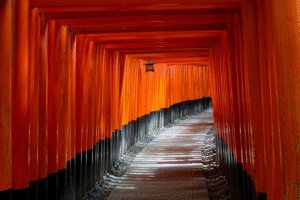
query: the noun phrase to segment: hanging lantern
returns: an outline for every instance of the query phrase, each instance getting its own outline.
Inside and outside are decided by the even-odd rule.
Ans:
[[[148,61],[145,63],[146,67],[146,72],[150,71],[154,72],[154,65],[155,63],[154,62],[150,60],[151,61]]]

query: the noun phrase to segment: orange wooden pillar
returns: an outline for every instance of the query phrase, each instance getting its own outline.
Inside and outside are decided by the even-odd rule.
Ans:
[[[265,192],[264,173],[264,161],[265,157],[264,150],[264,137],[260,133],[262,129],[262,119],[257,117],[262,112],[261,91],[261,86],[259,73],[260,69],[258,58],[259,58],[259,53],[257,50],[258,41],[257,28],[257,23],[256,25],[257,18],[255,4],[245,1],[242,7],[242,33],[243,55],[239,55],[244,62],[239,66],[243,68],[245,75],[242,75],[242,81],[244,78],[245,82],[243,97],[244,106],[243,114],[246,124],[243,134],[247,135],[244,139],[246,146],[244,149],[247,153],[246,157],[246,161],[243,166],[244,166],[256,185],[257,192]]]
[[[29,151],[29,140],[28,107],[28,47],[29,31],[28,27],[29,21],[29,0],[21,1],[15,4],[15,18],[16,22],[14,31],[15,37],[14,45],[15,47],[14,57],[13,58],[14,62],[12,66],[12,112],[11,116],[12,120],[12,175],[13,189],[26,189],[29,185],[29,159],[28,155]]]
[[[39,148],[38,150],[39,138],[39,91],[40,93],[39,86],[39,81],[40,76],[39,75],[40,71],[39,67],[41,66],[37,64],[40,58],[39,51],[40,38],[39,29],[39,21],[37,9],[33,9],[31,12],[30,22],[29,27],[33,28],[29,38],[29,71],[28,69],[29,77],[29,98],[28,96],[29,104],[29,130],[30,134],[29,143],[29,161],[30,181],[34,181],[38,180],[39,166],[39,160],[38,156]]]
[[[56,93],[58,87],[57,83],[58,81],[57,67],[58,60],[57,62],[59,50],[57,47],[58,43],[58,28],[55,21],[49,21],[48,24],[48,82],[48,101],[47,108],[48,112],[47,115],[48,121],[47,125],[48,139],[48,174],[52,174],[57,172],[58,168],[58,123],[58,112],[58,97]]]
[[[48,51],[47,47],[48,35],[48,26],[45,18],[37,16],[39,20],[37,22],[36,26],[38,27],[36,31],[41,36],[37,36],[37,40],[40,38],[40,41],[37,41],[37,45],[33,56],[35,60],[35,70],[38,70],[39,78],[38,88],[39,92],[39,104],[38,114],[39,118],[38,135],[38,173],[39,179],[45,179],[48,175],[48,133],[48,101],[49,103],[48,94],[48,89],[49,91],[48,84]],[[32,104],[31,104],[33,106],[37,106]],[[38,55],[39,57],[34,56]]]
[[[283,173],[284,177],[283,183],[284,185],[284,194],[283,199],[295,199],[299,198],[300,190],[299,186],[300,182],[299,175],[300,170],[299,165],[299,155],[300,115],[299,96],[300,92],[299,85],[300,63],[300,43],[299,14],[297,8],[297,3],[299,5],[299,1],[293,0],[285,3],[277,0],[273,1],[269,1],[269,7],[265,6],[269,16],[267,18],[270,23],[271,27],[267,30],[271,40],[272,48],[270,51],[270,55],[274,59],[273,64],[269,65],[273,72],[273,76],[272,78],[277,86],[277,98],[278,102],[273,103],[277,103],[275,111],[279,112],[278,119],[273,119],[275,122],[278,120],[280,137],[279,139],[282,149],[280,156],[282,165],[282,172],[277,171],[274,173]]]
[[[272,38],[268,29],[271,30],[270,21],[266,19],[269,13],[263,3],[257,2],[257,30],[259,39],[257,44],[260,54],[259,58],[260,70],[261,92],[262,110],[262,134],[257,133],[258,137],[262,136],[264,143],[265,160],[263,160],[265,168],[265,189],[268,198],[272,199],[276,198],[283,199],[284,193],[284,182],[282,160],[281,156],[282,148],[280,136],[280,132],[278,128],[279,121],[278,120],[279,113],[277,105],[277,91],[275,70],[270,67],[276,63],[273,63],[271,48],[272,50],[272,43],[269,38]],[[263,13],[264,17],[260,14]]]
[[[84,67],[84,100],[83,104],[85,109],[84,108],[83,117],[84,121],[83,132],[83,137],[84,135],[86,141],[85,142],[84,149],[82,150],[91,150],[95,142],[93,139],[94,139],[93,135],[95,134],[94,130],[94,126],[95,122],[94,115],[95,100],[94,96],[96,91],[95,90],[95,58],[96,54],[95,53],[95,43],[91,41],[89,41],[87,45],[88,50],[87,53],[86,61],[87,61],[83,67]]]
[[[66,169],[67,165],[67,161],[69,160],[69,153],[71,146],[70,144],[71,140],[71,126],[70,128],[71,122],[71,106],[70,83],[71,49],[71,39],[69,31],[67,26],[60,26],[58,31],[59,35],[59,62],[56,69],[55,76],[57,77],[56,82],[56,89],[55,93],[57,99],[57,123],[58,145],[58,153],[57,157],[58,161],[58,170]]]
[[[11,129],[12,121],[11,122],[12,104],[11,105],[12,96],[11,84],[12,78],[12,70],[13,62],[12,58],[13,54],[13,43],[11,35],[14,33],[12,21],[14,18],[12,12],[13,3],[10,0],[0,1],[1,12],[0,10],[0,49],[1,47],[0,56],[0,120],[0,183],[0,191],[8,190],[12,188],[12,145],[11,141],[12,137]]]
[[[84,74],[83,73],[83,68],[81,67],[80,66],[83,61],[82,60],[83,58],[82,53],[85,48],[84,44],[84,40],[81,38],[76,38],[77,42],[76,43],[77,47],[76,48],[77,51],[76,56],[76,110],[75,108],[76,114],[75,112],[76,118],[76,140],[75,138],[76,146],[76,154],[82,152],[82,143],[83,137],[82,139],[83,126],[82,122],[83,118],[82,114],[82,110],[83,104],[82,106],[83,90],[82,82],[83,84],[82,78]]]
[[[69,143],[71,149],[69,149],[69,153],[68,160],[74,159],[76,155],[76,99],[76,92],[77,94],[76,87],[76,64],[77,41],[75,35],[72,34],[70,37],[71,47],[70,64],[70,72],[69,70],[70,76],[70,83],[69,87],[70,93],[70,105],[69,103],[70,109],[70,126],[71,140]]]
[[[46,191],[47,184],[46,179],[48,176],[48,146],[47,123],[47,96],[48,92],[47,83],[48,75],[47,77],[48,61],[47,54],[48,56],[47,41],[47,23],[44,16],[40,16],[39,9],[35,8],[30,9],[29,40],[29,69],[28,71],[29,75],[28,82],[29,91],[28,97],[29,109],[28,113],[29,121],[29,150],[28,154],[29,160],[29,170],[30,192],[29,198],[33,199],[37,198],[38,191]],[[47,193],[39,192],[39,198],[44,198]]]

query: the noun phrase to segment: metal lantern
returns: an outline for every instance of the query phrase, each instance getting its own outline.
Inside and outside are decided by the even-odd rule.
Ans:
[[[154,71],[154,65],[155,63],[154,62],[150,60],[151,61],[148,61],[145,63],[146,67],[146,72],[152,71],[153,73]]]

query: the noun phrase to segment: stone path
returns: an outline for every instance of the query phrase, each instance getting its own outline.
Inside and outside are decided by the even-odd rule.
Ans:
[[[204,142],[204,136],[213,126],[213,121],[212,112],[211,110],[198,115],[190,117],[167,129],[156,138],[138,154],[126,173],[120,178],[119,182],[114,189],[108,199],[113,200],[188,200],[204,200],[209,199],[204,174],[203,156],[200,152]]]

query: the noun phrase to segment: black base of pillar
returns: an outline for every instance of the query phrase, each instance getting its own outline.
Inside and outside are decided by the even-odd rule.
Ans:
[[[217,136],[217,145],[218,159],[219,161],[222,174],[226,177],[230,188],[231,196],[232,199],[245,200],[266,200],[267,198],[266,194],[262,193],[258,193],[256,190],[254,182],[250,176],[248,174],[243,168],[241,163],[236,162],[234,155],[229,149],[223,139]]]

